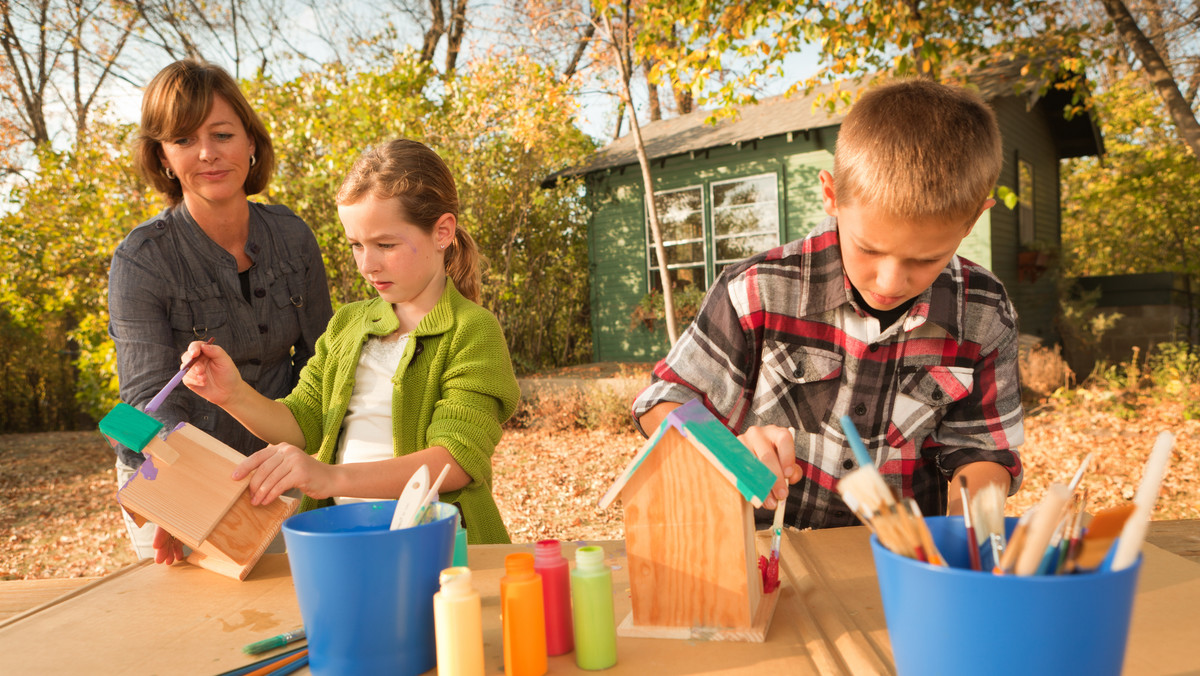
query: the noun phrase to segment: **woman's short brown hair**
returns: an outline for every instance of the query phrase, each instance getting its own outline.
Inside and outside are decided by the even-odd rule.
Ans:
[[[255,161],[248,171],[244,186],[246,195],[259,193],[267,187],[274,170],[275,159],[270,137],[264,125],[246,100],[235,80],[223,69],[218,66],[194,59],[184,59],[173,63],[162,69],[147,86],[143,96],[140,127],[134,150],[135,165],[142,177],[167,198],[172,207],[182,201],[182,189],[179,181],[168,178],[163,171],[160,154],[163,141],[187,135],[198,129],[212,110],[215,97],[219,96],[232,107],[255,146]]]

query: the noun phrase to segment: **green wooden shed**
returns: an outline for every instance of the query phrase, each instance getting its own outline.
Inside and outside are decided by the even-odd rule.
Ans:
[[[816,96],[829,89],[816,89],[809,96],[775,97],[741,109],[735,118],[713,125],[707,123],[708,110],[648,124],[641,129],[651,164],[657,206],[667,253],[668,268],[677,297],[686,289],[693,298],[709,286],[726,264],[804,236],[824,218],[818,183],[818,171],[833,168],[833,151],[843,113],[831,114],[812,105]],[[1060,197],[1059,160],[1102,153],[1102,140],[1093,119],[1086,113],[1065,117],[1072,93],[1052,88],[1038,97],[1032,87],[1018,88],[1017,63],[977,72],[970,80],[996,111],[1003,137],[1005,161],[999,182],[1020,196],[1015,210],[999,205],[986,212],[958,253],[992,270],[1005,283],[1020,316],[1020,331],[1054,341],[1055,292],[1052,281],[1045,273],[1048,252],[1060,243]],[[664,356],[669,347],[664,324],[638,321],[636,307],[661,285],[647,220],[647,202],[631,133],[600,149],[582,166],[563,173],[583,175],[592,212],[589,243],[594,361],[652,361]]]

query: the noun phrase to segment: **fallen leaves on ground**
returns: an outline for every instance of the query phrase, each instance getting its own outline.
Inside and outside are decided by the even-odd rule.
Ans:
[[[113,453],[99,432],[55,432],[0,436],[0,562],[0,579],[100,576],[134,562],[117,504]],[[1071,404],[1057,403],[1034,411],[1026,418],[1026,444],[1021,448],[1026,478],[1022,490],[1008,502],[1008,514],[1017,515],[1040,499],[1050,481],[1068,482],[1088,450],[1096,452],[1086,482],[1090,492],[1089,509],[1093,511],[1131,500],[1141,479],[1142,469],[1159,431],[1169,429],[1178,437],[1153,518],[1160,519],[1200,518],[1200,420],[1184,420],[1184,403],[1136,398],[1121,407],[1107,405],[1102,394],[1084,395]],[[619,539],[624,537],[620,504],[600,511],[599,500],[644,442],[635,431],[532,429],[507,429],[494,457],[494,492],[514,541]]]

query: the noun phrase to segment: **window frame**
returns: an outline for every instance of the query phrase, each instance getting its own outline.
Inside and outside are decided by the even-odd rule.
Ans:
[[[701,242],[703,251],[704,290],[709,289],[717,276],[717,269],[742,259],[717,260],[718,241],[746,237],[746,233],[727,235],[717,235],[715,225],[716,210],[713,189],[722,185],[769,178],[774,196],[773,211],[775,221],[774,226],[769,232],[775,236],[775,246],[782,244],[784,221],[781,211],[781,189],[780,182],[781,170],[777,170],[709,181],[702,181],[675,188],[656,191],[648,200],[644,200],[645,208],[644,216],[646,289],[648,293],[653,291],[659,274],[658,267],[653,265],[653,237],[650,227],[648,210],[654,207],[657,196],[692,190],[700,190],[700,211],[702,222],[702,237],[677,240],[664,240],[664,246]],[[667,271],[699,267],[694,263],[668,264]],[[751,236],[768,234],[768,228],[753,232]],[[755,206],[769,202],[756,202]]]

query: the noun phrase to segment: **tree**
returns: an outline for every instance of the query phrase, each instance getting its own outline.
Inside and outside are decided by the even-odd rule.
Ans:
[[[77,142],[86,136],[89,118],[107,82],[121,71],[119,60],[137,22],[137,17],[110,0],[34,0],[20,2],[0,1],[0,121],[0,172],[11,174],[21,173],[31,148],[50,142],[55,135],[48,112],[59,105],[67,112],[70,123],[66,126]]]
[[[1135,54],[1153,83],[1155,90],[1159,95],[1176,126],[1178,133],[1191,149],[1194,156],[1200,159],[1200,123],[1197,122],[1192,104],[1184,97],[1174,75],[1159,50],[1140,28],[1123,0],[1102,0],[1105,11],[1115,24],[1117,33],[1124,42]],[[1151,3],[1151,10],[1162,10],[1156,3]],[[1193,80],[1192,99],[1195,100],[1195,80]],[[1192,19],[1200,17],[1199,11]]]
[[[1128,72],[1097,96],[1097,113],[1103,124],[1107,153],[1103,161],[1093,157],[1073,159],[1065,164],[1063,231],[1064,273],[1069,276],[1132,274],[1143,272],[1173,272],[1200,278],[1200,174],[1195,171],[1195,157],[1177,135],[1146,78],[1140,72]]]

